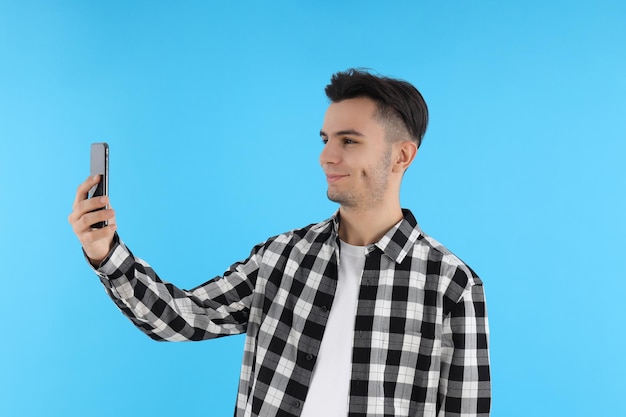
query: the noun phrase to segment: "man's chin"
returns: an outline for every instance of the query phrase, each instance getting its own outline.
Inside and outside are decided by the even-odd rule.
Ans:
[[[338,196],[335,194],[330,192],[330,191],[328,192],[327,193],[327,198],[331,201],[340,204],[342,199]]]
[[[329,191],[328,193],[327,191],[327,198],[331,201],[336,203],[342,206],[344,206],[348,207],[353,205],[353,199],[346,195],[337,193],[333,193]]]

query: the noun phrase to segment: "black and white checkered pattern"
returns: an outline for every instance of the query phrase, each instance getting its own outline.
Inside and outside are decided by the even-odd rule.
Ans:
[[[154,339],[174,341],[199,340],[247,332],[235,416],[299,416],[305,399],[336,289],[339,251],[337,230],[339,219],[337,214],[329,220],[271,238],[253,249],[249,258],[232,266],[225,274],[188,291],[163,282],[145,262],[137,258],[118,240],[111,255],[97,271],[109,294],[118,306],[141,330]],[[348,416],[489,416],[491,398],[487,317],[482,283],[472,270],[435,240],[422,233],[410,211],[404,210],[404,219],[375,244],[370,245],[360,286],[353,340],[353,357]]]

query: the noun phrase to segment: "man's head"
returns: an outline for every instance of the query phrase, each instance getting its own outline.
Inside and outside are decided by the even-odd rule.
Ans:
[[[373,75],[365,71],[354,69],[350,69],[343,72],[339,72],[333,75],[330,82],[325,89],[326,96],[334,103],[353,98],[366,97],[376,102],[376,112],[375,117],[385,126],[386,138],[391,143],[401,140],[413,140],[419,148],[428,124],[428,108],[420,92],[412,85],[406,81]]]
[[[320,156],[320,162],[327,176],[329,199],[339,203],[345,208],[372,209],[398,205],[400,185],[404,173],[413,160],[426,127],[427,113],[425,104],[418,91],[406,82],[387,78],[377,77],[362,71],[350,70],[335,74],[325,91],[332,101],[326,113],[320,135],[325,145]]]

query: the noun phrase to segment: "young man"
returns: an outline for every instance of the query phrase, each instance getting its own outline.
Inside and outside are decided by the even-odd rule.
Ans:
[[[338,212],[328,220],[273,237],[253,248],[249,258],[231,266],[227,272],[187,292],[165,282],[142,260],[135,257],[117,236],[114,213],[111,209],[92,212],[108,203],[108,199],[86,200],[87,191],[100,179],[92,177],[79,186],[70,220],[86,254],[114,302],[135,325],[155,340],[201,340],[246,332],[246,339],[235,416],[489,416],[491,398],[487,319],[482,282],[469,267],[432,238],[422,232],[411,212],[400,207],[399,194],[403,175],[415,157],[427,126],[427,108],[420,93],[409,83],[351,69],[334,75],[325,90],[330,102],[320,134],[325,145],[319,159],[328,181],[328,198],[340,204]],[[108,219],[110,226],[94,230],[89,225]]]

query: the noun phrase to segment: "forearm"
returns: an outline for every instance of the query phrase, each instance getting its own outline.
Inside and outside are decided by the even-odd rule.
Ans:
[[[155,340],[182,341],[208,339],[225,335],[240,333],[244,331],[247,317],[246,296],[239,299],[231,298],[228,304],[217,303],[210,297],[216,297],[225,286],[217,281],[225,278],[216,278],[215,282],[209,282],[193,291],[182,290],[171,284],[163,281],[146,262],[134,256],[122,242],[116,239],[109,255],[96,270],[107,292],[118,307],[138,328]],[[242,276],[234,275],[229,280],[239,283],[239,294],[252,293],[251,289]]]

